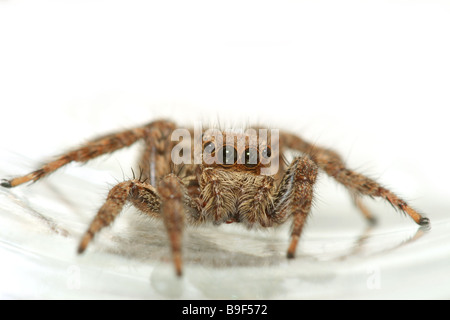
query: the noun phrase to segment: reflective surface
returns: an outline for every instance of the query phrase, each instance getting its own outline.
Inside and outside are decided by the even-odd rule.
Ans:
[[[205,129],[212,125],[226,128],[258,123],[295,132],[311,142],[337,151],[353,169],[378,179],[431,218],[431,231],[423,232],[411,221],[380,201],[365,201],[380,223],[371,229],[353,207],[346,192],[328,179],[320,179],[313,213],[303,234],[295,261],[286,261],[289,225],[277,231],[250,232],[231,225],[186,230],[184,248],[185,276],[175,280],[163,226],[138,215],[130,207],[110,229],[103,231],[82,257],[75,254],[78,242],[112,185],[129,175],[134,158],[117,160],[117,153],[93,161],[83,167],[69,166],[41,182],[10,190],[0,189],[0,298],[271,298],[450,298],[449,157],[450,48],[450,12],[450,2],[442,0],[388,1],[283,1],[276,6],[266,1],[228,1],[226,5],[211,1],[136,1],[76,1],[0,1],[0,31],[0,70],[0,106],[3,114],[0,126],[0,179],[34,170],[45,159],[96,136],[164,117],[189,127],[201,120]]]
[[[302,237],[296,259],[289,261],[285,258],[288,242],[288,226],[268,231],[249,231],[232,224],[216,227],[188,228],[185,235],[184,250],[184,276],[180,279],[175,278],[163,225],[139,214],[132,208],[127,208],[111,228],[104,230],[81,257],[75,253],[79,240],[104,198],[109,188],[115,181],[110,172],[87,167],[69,166],[65,171],[35,184],[13,189],[0,189],[0,284],[1,298],[88,299],[132,299],[387,299],[450,298],[450,224],[448,204],[437,199],[414,203],[421,207],[426,207],[432,223],[430,230],[419,229],[410,219],[403,217],[383,203],[367,201],[380,222],[371,228],[349,202],[325,182],[317,187],[321,195]],[[0,174],[24,171],[14,165],[5,165]],[[12,155],[2,163],[17,163]]]

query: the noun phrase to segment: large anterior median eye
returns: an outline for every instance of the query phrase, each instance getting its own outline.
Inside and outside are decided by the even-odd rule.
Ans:
[[[209,155],[214,156],[215,150],[215,146],[213,142],[209,141],[204,143],[203,148],[204,153]]]
[[[268,146],[264,148],[262,152],[262,157],[266,159],[269,159],[271,157],[272,153],[271,148]]]
[[[257,148],[254,148],[250,147],[244,150],[244,163],[246,167],[251,168],[256,167],[259,163],[259,152]]]
[[[219,164],[226,165],[232,165],[236,163],[237,159],[237,153],[236,149],[232,146],[224,146],[224,147],[218,150],[217,155]]]

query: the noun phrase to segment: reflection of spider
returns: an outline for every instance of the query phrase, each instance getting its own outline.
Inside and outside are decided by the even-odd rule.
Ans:
[[[81,241],[78,251],[83,252],[96,233],[112,223],[127,202],[150,216],[163,219],[169,237],[176,273],[181,276],[182,270],[181,249],[182,231],[185,223],[196,225],[208,222],[215,224],[228,223],[241,223],[248,227],[269,227],[279,225],[292,218],[291,240],[287,253],[288,258],[294,257],[298,241],[312,204],[314,183],[320,168],[348,189],[358,207],[369,221],[374,222],[373,217],[361,202],[360,196],[380,197],[386,200],[395,208],[407,214],[419,225],[427,225],[430,221],[422,216],[396,195],[373,180],[346,168],[339,155],[332,151],[309,143],[295,135],[281,131],[275,145],[266,141],[254,143],[255,139],[247,133],[234,133],[233,144],[225,143],[204,131],[202,137],[203,155],[201,163],[174,165],[172,159],[175,142],[170,139],[176,127],[172,122],[161,120],[128,130],[100,137],[58,157],[32,173],[9,180],[2,180],[1,186],[11,188],[30,181],[36,181],[72,161],[83,162],[131,145],[140,139],[146,143],[139,163],[141,170],[141,177],[119,183],[111,189],[105,201]],[[287,150],[301,151],[303,156],[295,157],[290,164],[280,161]],[[280,169],[268,176],[260,173],[271,162],[279,163]],[[200,142],[193,139],[191,145]],[[224,137],[230,133],[222,132]]]

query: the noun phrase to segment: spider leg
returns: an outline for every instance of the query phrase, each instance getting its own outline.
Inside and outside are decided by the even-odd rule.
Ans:
[[[310,155],[317,165],[329,175],[346,187],[351,193],[357,197],[355,201],[357,205],[360,209],[365,208],[361,203],[359,197],[363,195],[382,198],[389,202],[395,208],[407,214],[419,225],[429,225],[429,219],[424,217],[399,197],[395,194],[375,181],[361,174],[348,169],[339,155],[334,151],[313,145],[295,135],[287,133],[280,133],[280,141],[286,148],[297,150]],[[366,215],[370,219],[370,215]]]
[[[105,154],[113,152],[122,148],[127,147],[139,140],[147,136],[149,132],[161,131],[168,127],[173,127],[172,123],[164,121],[155,121],[144,126],[135,128],[128,130],[103,136],[86,143],[80,147],[64,154],[60,156],[55,160],[47,163],[37,170],[25,175],[8,180],[3,179],[0,183],[1,186],[9,188],[17,186],[30,181],[36,181],[46,176],[67,164],[74,161],[77,162],[84,162]]]
[[[131,180],[122,182],[113,187],[109,192],[106,200],[91,223],[81,240],[78,249],[78,253],[83,253],[91,241],[98,232],[105,227],[109,226],[121,212],[125,204],[129,201],[142,212],[154,217],[160,217],[160,213],[161,201],[156,189],[152,186],[146,183],[143,183],[137,180]]]
[[[312,205],[313,195],[313,187],[317,177],[318,169],[317,165],[308,157],[299,157],[294,159],[287,169],[276,192],[273,210],[271,214],[272,219],[278,224],[285,222],[291,215],[293,218],[291,233],[291,241],[287,253],[287,258],[294,258],[299,239]]]
[[[138,163],[141,173],[141,181],[148,179],[151,184],[156,186],[159,180],[166,175],[171,172],[171,152],[174,144],[171,140],[171,135],[176,126],[169,122],[167,122],[160,125],[152,127],[143,138],[144,144],[144,148],[142,152]]]
[[[350,192],[352,199],[355,205],[360,211],[367,220],[371,225],[375,225],[377,223],[377,219],[375,218],[371,212],[364,204],[362,200],[361,196],[356,193],[352,192]]]
[[[109,226],[121,212],[125,204],[129,202],[141,211],[151,216],[163,219],[170,240],[173,259],[177,275],[181,277],[182,271],[181,246],[182,230],[184,226],[185,214],[185,204],[190,201],[185,189],[180,180],[174,174],[169,174],[163,178],[158,188],[156,189],[148,183],[141,182],[137,180],[132,180],[119,183],[111,189],[104,204],[100,209],[82,238],[78,248],[78,253],[83,253],[91,241],[98,232],[105,227]]]
[[[158,188],[158,191],[161,196],[162,202],[161,212],[163,216],[164,223],[168,234],[171,245],[172,255],[177,276],[182,276],[182,264],[181,251],[182,233],[185,222],[185,209],[183,200],[186,195],[186,192],[180,180],[173,174],[169,174],[163,178]]]

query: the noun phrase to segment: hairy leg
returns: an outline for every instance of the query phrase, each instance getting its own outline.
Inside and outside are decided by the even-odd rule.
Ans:
[[[314,161],[306,157],[299,157],[294,159],[287,169],[276,192],[273,210],[271,215],[273,220],[278,224],[284,223],[291,215],[293,219],[291,234],[291,242],[287,252],[287,258],[294,258],[298,242],[312,205],[313,197],[313,189],[318,172],[318,168]]]
[[[2,180],[0,184],[1,186],[11,188],[30,181],[36,181],[50,174],[65,165],[71,162],[85,162],[105,154],[113,152],[122,148],[130,146],[138,140],[146,137],[149,132],[153,132],[166,125],[169,125],[168,122],[162,121],[155,121],[147,125],[116,133],[109,134],[90,141],[78,148],[68,152],[58,157],[57,159],[46,164],[39,169],[26,175],[14,178],[10,180]]]
[[[182,232],[184,227],[186,211],[184,205],[186,195],[186,191],[180,180],[174,174],[169,174],[163,178],[158,188],[158,191],[162,200],[161,212],[171,245],[172,256],[177,276],[182,276],[182,261],[181,252]]]
[[[77,251],[80,253],[84,252],[90,242],[99,231],[105,227],[109,226],[121,212],[124,206],[128,201],[141,211],[153,217],[160,217],[161,201],[156,189],[152,186],[146,183],[143,183],[137,180],[132,180],[119,183],[111,189],[104,204],[100,209],[82,238]]]
[[[78,250],[79,253],[84,252],[88,245],[97,233],[102,229],[112,224],[112,223],[122,210],[124,205],[129,202],[141,211],[151,216],[163,219],[168,234],[175,267],[177,275],[181,276],[182,272],[181,243],[186,211],[185,207],[190,201],[185,189],[180,180],[174,174],[169,174],[163,178],[157,190],[149,184],[136,180],[132,180],[119,183],[111,189],[104,204],[100,209],[82,238]]]
[[[389,202],[394,208],[398,209],[407,214],[419,225],[429,225],[429,219],[421,215],[398,196],[375,181],[361,174],[348,169],[339,155],[335,152],[309,143],[295,135],[284,132],[280,134],[280,143],[287,148],[297,150],[309,155],[317,163],[319,167],[336,180],[345,186],[355,198],[356,205],[364,212],[364,207],[360,201],[359,197],[363,195],[382,198]],[[370,219],[371,215],[365,215]]]
[[[355,205],[360,211],[367,220],[371,225],[375,225],[377,221],[370,211],[364,204],[361,196],[354,192],[350,192],[352,199]]]
[[[172,122],[166,121],[157,121],[152,127],[148,129],[143,139],[145,145],[138,164],[142,173],[142,179],[144,180],[148,179],[151,185],[155,185],[156,186],[160,179],[171,172],[171,152],[175,143],[171,139],[171,135],[176,127]]]

